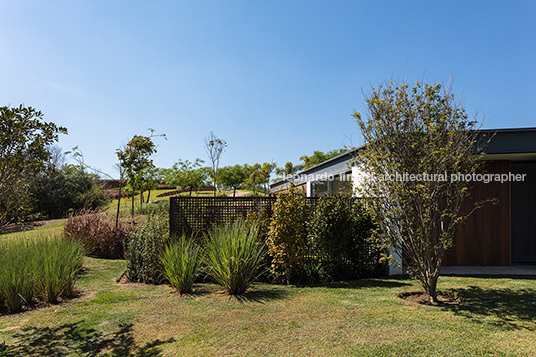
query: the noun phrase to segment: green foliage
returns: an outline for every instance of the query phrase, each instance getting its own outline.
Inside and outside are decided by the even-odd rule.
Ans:
[[[121,222],[116,228],[113,218],[98,210],[83,210],[76,213],[71,213],[64,227],[63,232],[67,239],[78,242],[85,248],[87,255],[92,257],[114,259],[123,258],[123,246],[129,232],[133,228]]]
[[[142,192],[146,179],[147,171],[152,169],[154,166],[152,161],[150,158],[152,154],[156,153],[156,147],[151,137],[135,135],[134,136],[123,149],[116,152],[122,169],[124,170],[124,174],[128,180],[127,184],[131,191],[138,191]],[[132,207],[132,215],[134,215],[134,207]],[[132,202],[134,202],[134,196],[132,196]]]
[[[263,241],[259,239],[257,224],[245,224],[244,220],[239,219],[234,222],[220,227],[215,227],[210,231],[206,237],[206,262],[208,274],[230,294],[235,295],[243,294],[258,275],[266,252],[266,247]]]
[[[340,280],[355,279],[365,276],[370,276],[371,272],[366,270],[377,268],[372,264],[368,265],[363,263],[379,261],[379,251],[370,252],[367,240],[371,237],[374,226],[372,219],[360,202],[348,195],[325,196],[319,199],[313,215],[309,223],[309,240],[315,259],[322,267],[316,270],[324,272],[333,280]]]
[[[370,115],[364,121],[359,113],[354,114],[366,143],[365,149],[360,151],[356,161],[364,173],[362,195],[376,198],[370,201],[370,207],[378,221],[379,227],[376,236],[380,245],[385,251],[394,250],[406,259],[411,275],[418,280],[429,295],[432,301],[436,301],[436,286],[443,255],[452,246],[455,232],[465,218],[460,213],[461,206],[468,194],[467,182],[450,180],[450,174],[475,172],[481,164],[482,148],[476,145],[477,123],[469,119],[465,111],[458,103],[449,89],[437,84],[429,84],[417,81],[412,87],[405,83],[391,82],[373,89],[366,100]],[[446,179],[398,180],[382,179],[396,174],[423,175],[447,174]]]
[[[183,189],[189,189],[191,194],[192,191],[207,185],[207,181],[209,174],[209,170],[201,165],[204,162],[198,158],[193,163],[188,160],[184,161],[180,160],[169,169],[161,169],[160,172],[167,184],[180,187]]]
[[[321,151],[315,150],[312,156],[304,155],[300,157],[300,160],[303,161],[303,169],[306,169],[312,167],[344,153],[348,151],[348,148],[343,148],[336,150],[332,150],[325,153]]]
[[[57,141],[60,133],[66,134],[67,130],[50,122],[44,122],[42,113],[31,107],[25,107],[21,106],[17,108],[0,107],[0,229],[10,220],[20,219],[26,215],[31,208],[27,191],[27,179],[43,169],[51,155],[46,147]]]
[[[239,186],[245,183],[248,177],[249,173],[246,165],[240,165],[239,164],[232,166],[228,166],[220,168],[218,172],[220,183],[224,188],[233,188],[233,197],[235,196],[236,190]]]
[[[165,246],[170,242],[169,231],[169,219],[167,215],[160,215],[157,214],[149,216],[147,223],[136,232],[130,235],[126,243],[125,253],[127,265],[127,278],[132,282],[139,282],[151,284],[157,284],[163,282],[164,278],[163,273],[161,259]]]
[[[309,253],[307,237],[307,222],[310,215],[310,210],[307,204],[305,193],[300,187],[292,187],[282,192],[278,192],[277,200],[273,207],[273,214],[269,232],[268,245],[269,253],[272,258],[271,270],[276,279],[285,281],[289,284],[299,282],[302,268],[307,260]]]
[[[72,295],[76,279],[83,263],[83,248],[79,244],[67,241],[59,237],[51,238],[40,238],[25,240],[8,239],[0,241],[0,310],[5,309],[10,313],[19,311],[25,306],[30,306],[38,299],[50,303],[54,303],[61,297],[67,297]]]
[[[182,235],[179,239],[170,243],[165,247],[162,258],[163,274],[172,287],[176,289],[181,294],[193,292],[193,284],[198,276],[201,267],[202,253],[201,249],[192,238]]]
[[[82,209],[94,209],[101,207],[109,201],[103,190],[98,183],[98,176],[86,173],[81,167],[68,165],[60,169],[50,168],[34,176],[30,179],[29,190],[33,202],[34,212],[48,219],[63,218],[71,211],[78,211]]]

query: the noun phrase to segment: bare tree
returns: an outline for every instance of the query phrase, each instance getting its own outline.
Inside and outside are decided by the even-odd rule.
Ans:
[[[54,169],[61,169],[66,163],[66,155],[63,151],[62,148],[56,145],[52,145],[47,147],[47,149],[51,155],[49,159],[47,164],[49,168]]]
[[[227,146],[227,141],[220,139],[212,132],[210,132],[209,135],[205,140],[205,150],[211,162],[211,166],[213,176],[214,192],[214,196],[216,196],[217,184],[217,173],[221,156],[223,152]]]

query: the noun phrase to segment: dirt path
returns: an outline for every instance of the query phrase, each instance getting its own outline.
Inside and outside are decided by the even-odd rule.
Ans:
[[[248,192],[242,191],[237,190],[235,194],[235,197],[238,197],[243,196],[247,194],[248,194]]]

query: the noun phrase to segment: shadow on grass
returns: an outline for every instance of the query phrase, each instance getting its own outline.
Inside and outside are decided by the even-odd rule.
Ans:
[[[304,285],[300,285],[300,287],[321,287],[339,289],[347,289],[370,288],[395,288],[413,285],[407,282],[409,278],[406,276],[393,276],[395,277],[383,278],[372,278],[357,280],[343,281],[327,283],[319,284]]]
[[[444,309],[477,322],[482,322],[482,318],[489,317],[493,319],[491,323],[499,327],[510,329],[519,329],[523,328],[533,331],[536,327],[536,290],[532,289],[522,289],[520,290],[483,288],[475,286],[469,286],[468,288],[452,289],[450,291],[456,294],[462,299],[462,303],[442,306]]]
[[[156,340],[139,347],[135,344],[132,332],[132,324],[122,325],[117,332],[103,334],[92,328],[82,326],[80,322],[61,325],[55,328],[44,328],[28,327],[19,332],[15,333],[13,337],[19,341],[13,345],[0,345],[0,356],[71,356],[75,355],[94,356],[100,354],[119,356],[158,356],[162,352],[158,346],[175,341],[172,339],[162,341]]]
[[[281,287],[282,288],[271,286],[269,288],[259,287],[255,286],[255,288],[246,292],[245,294],[241,295],[231,296],[231,298],[234,298],[238,301],[243,303],[250,302],[254,302],[263,304],[270,301],[279,299],[283,299],[289,296],[291,293],[288,289]]]

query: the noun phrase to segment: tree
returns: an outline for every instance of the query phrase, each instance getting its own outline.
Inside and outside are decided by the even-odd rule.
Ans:
[[[23,107],[22,105],[17,108],[6,107],[0,107],[0,229],[10,221],[20,218],[29,208],[26,191],[27,183],[24,179],[30,177],[44,168],[47,160],[52,156],[47,147],[57,141],[60,134],[67,134],[67,129],[50,122],[44,122],[42,113],[31,107]]]
[[[314,151],[313,156],[304,155],[300,157],[300,160],[303,161],[303,169],[306,169],[312,167],[344,153],[348,151],[348,148],[343,148],[336,150],[332,150],[325,153],[318,150]]]
[[[205,150],[211,162],[212,174],[213,178],[214,190],[214,196],[216,196],[217,184],[217,175],[219,163],[222,154],[227,145],[226,141],[220,139],[212,132],[210,132],[208,137],[205,140]]]
[[[174,164],[171,169],[164,169],[160,171],[166,183],[186,189],[189,189],[189,194],[191,195],[193,190],[204,186],[207,179],[207,173],[206,168],[202,167],[203,160],[197,158],[193,163],[188,160],[183,161],[181,160]]]
[[[238,164],[237,165],[231,166],[222,167],[219,171],[220,181],[224,187],[228,187],[233,189],[233,197],[235,197],[236,189],[246,181],[248,177],[248,171],[246,167]]]
[[[295,165],[291,162],[287,162],[284,167],[278,168],[277,167],[275,171],[277,175],[282,176],[287,176],[292,175],[303,169],[304,165]]]
[[[436,287],[442,260],[446,251],[452,246],[455,232],[466,217],[460,214],[460,208],[468,193],[467,181],[450,181],[451,174],[475,172],[480,166],[480,159],[483,148],[477,145],[477,122],[469,119],[465,111],[455,99],[449,88],[444,88],[438,84],[429,84],[418,81],[411,87],[405,83],[390,82],[373,89],[366,99],[368,110],[367,119],[362,119],[360,112],[353,114],[364,136],[366,147],[357,156],[356,163],[363,171],[362,194],[372,198],[368,202],[380,226],[375,235],[381,247],[394,251],[402,257],[412,277],[419,281],[432,303],[437,301]]]
[[[121,165],[124,169],[129,185],[133,192],[132,197],[132,203],[131,212],[134,217],[134,190],[140,190],[140,201],[143,202],[143,175],[148,168],[153,167],[153,162],[149,157],[157,151],[151,137],[136,135],[134,136],[123,149],[118,149],[116,153],[119,159]]]

